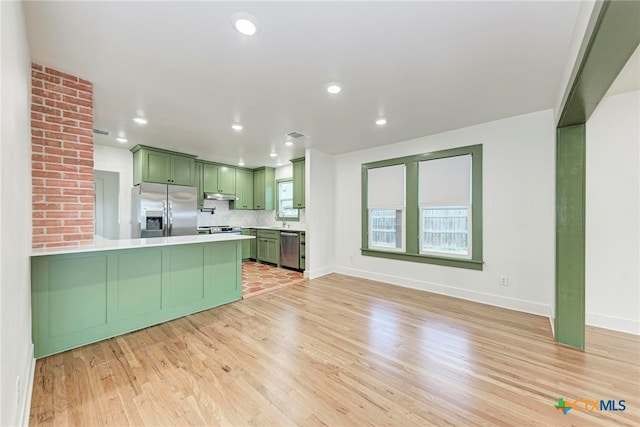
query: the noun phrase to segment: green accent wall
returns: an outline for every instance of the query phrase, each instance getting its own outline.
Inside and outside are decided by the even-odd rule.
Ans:
[[[241,282],[242,240],[157,247],[32,257],[32,336],[35,348],[35,357],[39,358],[170,320],[241,299]]]
[[[557,129],[556,172],[556,313],[555,323],[556,340],[562,343],[584,349],[585,321],[585,181],[586,126],[582,124]]]

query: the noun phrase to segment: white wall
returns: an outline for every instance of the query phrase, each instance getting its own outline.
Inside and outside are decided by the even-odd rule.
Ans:
[[[640,135],[640,91],[635,91],[604,98],[587,123],[586,135],[586,324],[637,334],[640,334]]]
[[[293,165],[290,163],[276,168],[275,173],[275,179],[278,180],[278,179],[291,178],[293,177]]]
[[[554,295],[555,247],[555,132],[552,109],[425,137],[335,157],[335,201],[334,246],[336,271],[343,273],[435,292],[547,316],[552,315]],[[483,228],[484,270],[480,271],[361,256],[361,164],[374,161],[481,143],[483,146]],[[509,275],[509,287],[499,286],[500,275]],[[317,173],[314,178],[321,180],[326,175]]]
[[[1,38],[0,89],[1,93],[0,170],[0,426],[15,426],[28,421],[28,414],[34,362],[31,336],[30,260],[31,242],[31,148],[30,125],[30,61],[22,2],[1,1],[0,6]],[[20,377],[20,391],[16,385]]]
[[[306,254],[307,270],[306,275],[312,279],[329,273],[334,270],[334,242],[332,242],[332,233],[335,226],[335,208],[339,205],[335,197],[334,157],[314,149],[307,149],[305,165],[305,199],[307,232],[306,243]]]
[[[99,170],[114,172],[119,174],[119,233],[120,238],[129,238],[131,235],[131,189],[133,185],[133,155],[129,150],[110,146],[94,144],[94,169]]]

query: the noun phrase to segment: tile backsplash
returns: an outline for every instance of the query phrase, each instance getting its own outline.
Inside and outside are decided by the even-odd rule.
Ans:
[[[230,202],[226,201],[204,200],[204,208],[215,208],[215,213],[205,212],[198,211],[197,225],[200,227],[205,226],[220,226],[224,225],[248,227],[249,226],[272,226],[281,225],[283,221],[275,221],[276,212],[272,210],[230,210],[229,207]],[[305,228],[305,209],[300,210],[300,221],[291,223],[294,228]]]

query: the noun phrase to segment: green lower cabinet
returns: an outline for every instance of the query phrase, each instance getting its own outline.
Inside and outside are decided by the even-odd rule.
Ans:
[[[305,270],[306,268],[306,235],[305,231],[300,233],[299,244],[299,266],[300,270]]]
[[[39,358],[153,325],[241,299],[241,275],[242,241],[231,241],[109,251],[88,253],[32,257],[32,336],[35,348],[34,355]]]
[[[257,230],[255,229],[250,229],[250,235],[256,237],[255,239],[251,239],[250,242],[250,259],[256,260],[257,258]]]
[[[257,261],[266,262],[279,265],[280,264],[279,257],[279,231],[269,230],[258,230],[257,235]]]
[[[243,260],[247,260],[252,258],[251,253],[251,245],[255,240],[256,239],[252,239],[250,240],[243,240],[242,243],[242,256]],[[253,229],[243,229],[242,232],[243,235],[251,235],[251,233]]]

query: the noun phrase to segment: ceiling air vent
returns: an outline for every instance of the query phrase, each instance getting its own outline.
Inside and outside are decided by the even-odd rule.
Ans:
[[[305,137],[305,135],[301,133],[294,131],[290,132],[285,135],[290,138],[297,139]]]
[[[97,134],[108,136],[110,133],[109,131],[101,129],[93,129],[93,132]]]

